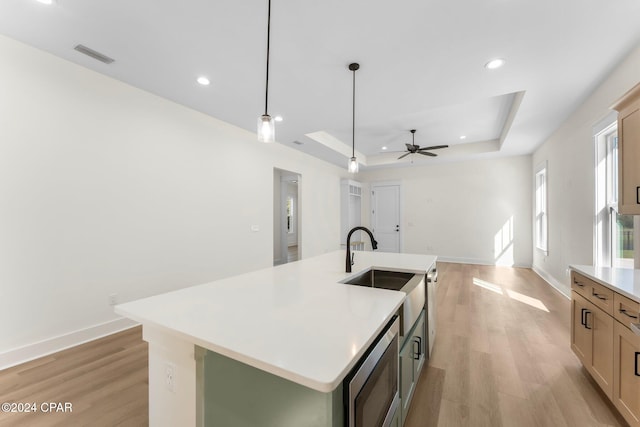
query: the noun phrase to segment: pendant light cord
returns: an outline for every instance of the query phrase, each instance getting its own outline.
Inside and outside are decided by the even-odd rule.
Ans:
[[[355,75],[356,71],[354,68],[353,73],[353,81],[352,112],[352,157],[355,157]]]
[[[266,81],[265,104],[265,115],[267,115],[268,109],[268,96],[269,74],[269,68],[270,46],[270,26],[271,4],[271,0],[268,0],[268,14],[267,37],[267,50],[266,73]]]

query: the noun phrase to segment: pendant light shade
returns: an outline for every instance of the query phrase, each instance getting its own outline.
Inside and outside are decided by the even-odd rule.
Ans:
[[[356,157],[351,157],[348,163],[348,172],[353,173],[357,173],[359,169],[358,163]]]
[[[267,114],[264,114],[258,118],[257,128],[258,132],[258,140],[261,142],[270,143],[275,141],[275,119]]]
[[[269,73],[270,36],[270,26],[271,4],[271,0],[268,0],[268,9],[267,32],[267,53],[266,68],[265,103],[265,113],[258,118],[257,125],[258,141],[268,143],[275,142],[275,121],[268,113],[268,95]]]
[[[353,95],[352,124],[352,156],[349,160],[348,165],[348,172],[353,173],[357,173],[359,169],[358,163],[355,154],[355,73],[359,68],[359,63],[351,63],[349,66],[349,70],[353,72]]]

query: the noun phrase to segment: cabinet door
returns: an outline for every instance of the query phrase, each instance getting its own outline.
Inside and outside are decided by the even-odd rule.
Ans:
[[[393,416],[389,427],[402,427],[402,421],[401,414],[402,410],[401,408],[397,408]]]
[[[640,337],[636,335],[620,323],[615,322],[614,353],[614,384],[613,401],[616,407],[631,426],[640,426]]]
[[[612,400],[613,392],[613,352],[612,350],[614,342],[614,319],[609,315],[600,310],[593,305],[586,314],[585,319],[586,326],[591,328],[592,338],[592,351],[591,364],[588,368],[593,377],[608,397]]]
[[[412,338],[414,342],[414,378],[416,382],[423,367],[426,359],[427,345],[425,325],[425,312],[424,309],[416,322]]]
[[[618,200],[619,210],[621,214],[630,214],[635,215],[640,214],[640,170],[637,165],[640,163],[640,85],[638,85],[627,94],[626,99],[621,102],[618,119],[618,143],[619,171]]]
[[[588,302],[576,292],[572,290],[572,309],[571,348],[581,361],[586,368],[591,365],[592,334],[585,324],[586,311],[588,311]]]
[[[402,423],[403,423],[408,413],[415,386],[414,352],[413,341],[407,338],[400,352],[400,390]]]

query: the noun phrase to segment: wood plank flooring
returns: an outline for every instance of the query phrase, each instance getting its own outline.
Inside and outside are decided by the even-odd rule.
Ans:
[[[519,427],[540,426],[626,426],[570,350],[570,301],[551,288],[530,269],[439,263],[439,286],[437,295],[438,329],[434,352],[418,383],[406,427],[461,426]],[[0,372],[0,402],[72,402],[74,411],[69,414],[0,414],[0,426],[147,426],[148,420],[147,345],[142,341],[140,327],[130,330]]]
[[[622,426],[626,424],[570,350],[570,301],[548,285],[529,269],[443,263],[438,263],[439,277],[437,296],[437,335],[433,353],[427,369],[422,372],[405,427],[452,426],[528,427],[533,426],[566,427],[575,426]]]
[[[109,426],[146,426],[148,422],[148,403],[147,344],[142,339],[140,326],[132,329],[8,369],[0,372],[0,403],[7,402],[36,403],[37,413],[10,413],[0,412],[0,427],[11,426]],[[39,405],[47,402],[72,403],[72,412],[44,413]]]

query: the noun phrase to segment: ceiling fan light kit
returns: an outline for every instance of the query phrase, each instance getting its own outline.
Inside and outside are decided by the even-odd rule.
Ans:
[[[359,68],[359,63],[351,63],[348,68],[353,72],[353,78],[352,107],[353,105],[352,112],[352,156],[349,160],[348,165],[348,171],[351,173],[357,173],[359,169],[359,165],[355,156],[355,73]]]
[[[267,38],[267,50],[266,69],[265,110],[264,114],[258,117],[257,125],[258,141],[268,143],[275,142],[275,121],[268,113],[268,95],[269,73],[270,36],[270,26],[271,4],[271,0],[268,0]]]

